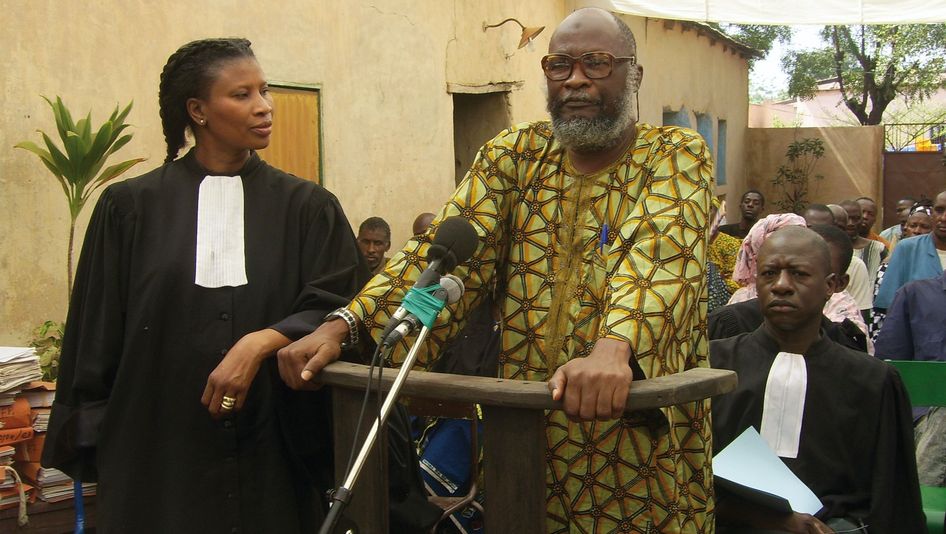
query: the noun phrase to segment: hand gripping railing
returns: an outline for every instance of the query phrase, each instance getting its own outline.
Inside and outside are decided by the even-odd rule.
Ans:
[[[553,402],[545,382],[514,380],[423,372],[414,372],[408,376],[401,393],[406,396],[457,402],[479,403],[484,409],[484,448],[485,490],[489,496],[485,518],[485,532],[542,533],[545,529],[546,489],[545,485],[546,447],[544,410],[562,409],[562,402]],[[640,410],[676,405],[716,396],[733,390],[738,382],[734,371],[699,368],[676,374],[633,382],[626,405],[631,409]],[[370,423],[364,425],[360,436],[353,435],[369,370],[365,365],[337,362],[326,367],[318,376],[318,383],[333,386],[336,477],[343,477],[351,449],[362,443]],[[368,459],[346,512],[359,526],[358,534],[384,534],[388,532],[386,432],[380,432],[381,439]],[[387,370],[382,381],[382,389],[387,392],[396,375],[395,370]]]

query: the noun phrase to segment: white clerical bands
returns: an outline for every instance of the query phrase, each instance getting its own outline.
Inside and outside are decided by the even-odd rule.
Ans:
[[[236,398],[228,396],[223,396],[221,404],[221,410],[228,411],[233,409],[236,403]]]
[[[341,349],[347,349],[358,345],[359,341],[359,335],[356,317],[354,315],[351,311],[343,307],[335,310],[326,315],[324,320],[328,321],[339,318],[345,321],[348,327],[349,331],[348,341],[341,344]]]

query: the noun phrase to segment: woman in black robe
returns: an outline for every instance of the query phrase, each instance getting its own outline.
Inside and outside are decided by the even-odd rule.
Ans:
[[[336,198],[322,187],[270,167],[253,151],[269,145],[273,107],[262,72],[246,39],[213,39],[191,42],[172,54],[160,77],[160,110],[168,151],[166,164],[140,177],[112,185],[104,191],[93,213],[82,251],[64,339],[59,383],[42,462],[84,481],[99,481],[95,523],[99,532],[299,532],[316,528],[319,515],[318,484],[331,484],[328,412],[322,392],[292,392],[280,381],[273,352],[312,330],[326,313],[348,302],[368,275],[349,224]],[[194,135],[195,147],[178,160],[188,127]]]

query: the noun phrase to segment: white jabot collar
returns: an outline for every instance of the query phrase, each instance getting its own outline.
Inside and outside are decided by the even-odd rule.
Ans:
[[[778,456],[788,458],[796,458],[798,453],[807,386],[807,369],[804,356],[780,351],[776,357],[770,369],[766,383],[760,434]]]
[[[195,284],[203,287],[214,288],[229,286],[239,286],[247,284],[245,263],[244,224],[244,194],[241,176],[207,176],[202,180],[199,189],[197,223]]]

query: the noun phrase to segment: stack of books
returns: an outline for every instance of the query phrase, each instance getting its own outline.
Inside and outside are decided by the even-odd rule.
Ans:
[[[45,441],[49,415],[55,396],[55,383],[35,381],[21,385],[22,392],[17,395],[15,403],[26,403],[30,412],[31,429],[34,433],[32,437],[16,444],[15,468],[24,480],[35,488],[35,494],[41,500],[48,502],[56,502],[74,498],[74,484],[72,479],[58,469],[41,467],[40,463]],[[96,488],[94,483],[85,483],[83,487],[83,495],[94,495]]]
[[[16,398],[22,398],[29,402],[33,428],[35,433],[46,432],[52,405],[55,398],[55,382],[34,381],[22,386],[22,391]]]
[[[44,468],[37,462],[16,462],[16,468],[25,481],[34,487],[39,499],[48,502],[57,502],[73,498],[74,494],[74,485],[73,480],[60,470],[53,468]],[[83,484],[83,495],[95,495],[95,484]]]
[[[12,469],[14,458],[15,450],[13,446],[5,445],[7,446],[0,446],[0,510],[16,507],[19,503],[19,489],[17,485],[17,481]],[[33,501],[33,488],[27,484],[23,484],[23,489],[27,496],[28,501]]]
[[[29,403],[26,399],[18,398],[13,398],[8,401],[5,398],[3,403],[0,403],[0,446],[8,445],[12,445],[32,439],[34,432],[32,425],[32,417]]]
[[[0,491],[6,490],[14,487],[16,482],[12,472],[2,468],[12,466],[14,458],[15,449],[11,446],[0,446]]]

